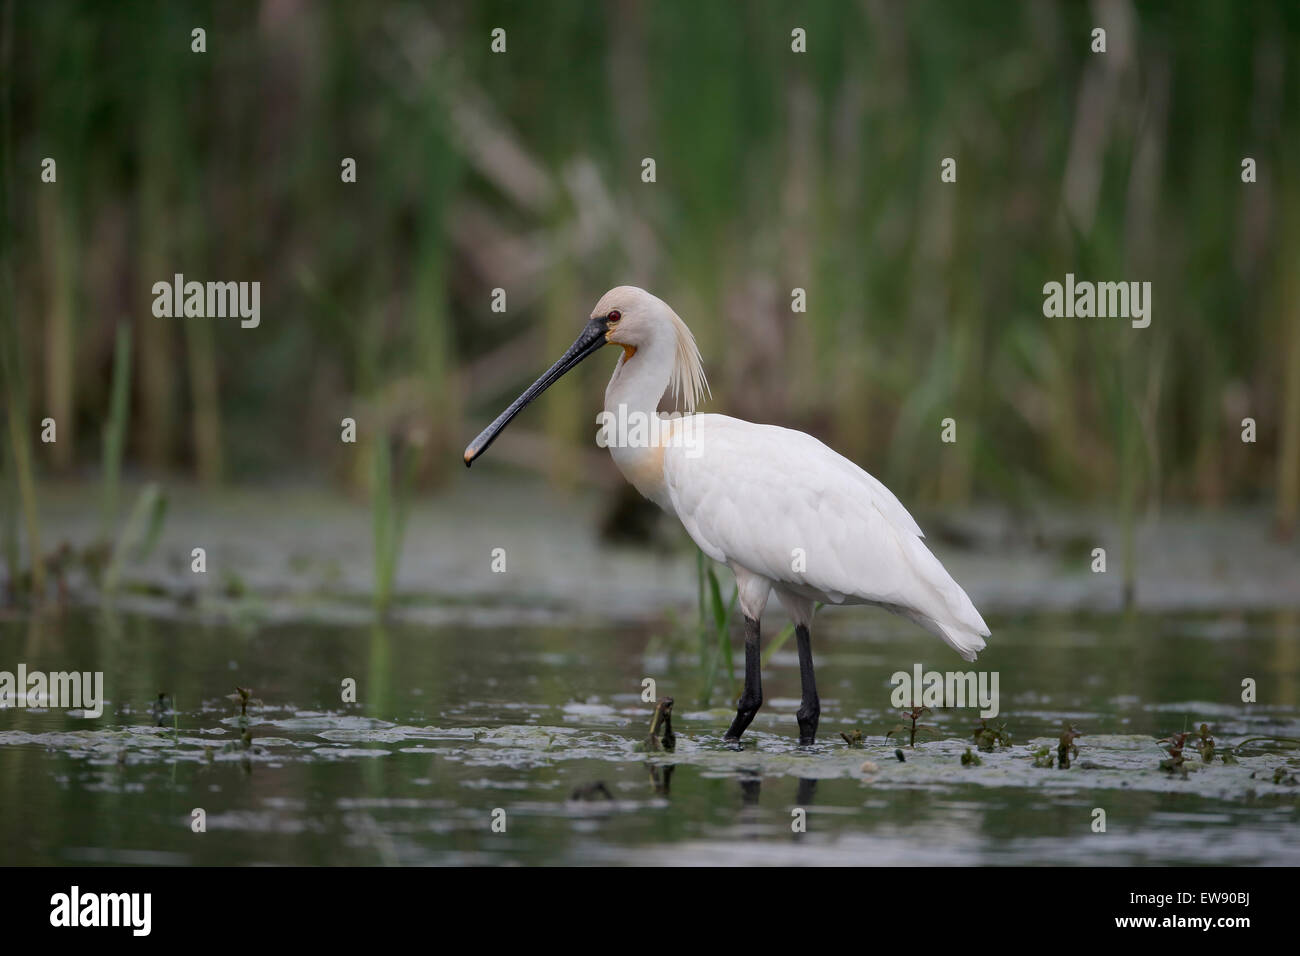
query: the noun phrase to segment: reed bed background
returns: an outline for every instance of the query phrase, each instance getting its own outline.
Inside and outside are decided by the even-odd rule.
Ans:
[[[285,478],[428,492],[459,467],[463,443],[570,341],[599,293],[618,283],[642,284],[673,304],[699,337],[718,411],[809,429],[923,505],[1040,501],[1111,508],[1127,522],[1161,501],[1207,509],[1237,502],[1264,506],[1284,534],[1295,526],[1300,487],[1300,8],[1288,3],[742,3],[316,4],[289,0],[237,3],[8,3],[3,8],[3,245],[0,250],[5,555],[13,568],[20,536],[41,552],[35,502],[47,478],[102,480],[106,539],[116,519],[119,469],[144,479],[189,478],[211,486]],[[494,462],[539,472],[560,486],[609,482],[610,466],[591,450],[595,413],[608,370],[593,361],[494,448]],[[1152,282],[1152,325],[1139,331],[1120,319],[1045,319],[1042,286],[1070,272],[1089,280]],[[151,285],[180,272],[191,280],[260,281],[262,322],[153,318]],[[399,549],[401,502],[376,507],[376,554]],[[343,417],[358,420],[362,455],[338,441]],[[957,419],[957,445],[937,440],[944,417]],[[1107,28],[1108,52],[1090,53],[1092,27]],[[58,443],[39,442],[39,423],[56,418]],[[57,184],[40,182],[42,158],[57,160]],[[958,160],[958,182],[939,181],[944,157]],[[808,53],[791,52],[792,28],[807,30]],[[192,28],[207,30],[207,53],[191,53]],[[1241,442],[1242,418],[1257,420],[1257,443]],[[1242,158],[1257,161],[1258,182],[1242,183]],[[806,289],[808,312],[791,312],[793,288]],[[340,181],[343,158],[357,160],[357,182]],[[495,27],[507,30],[507,53],[489,49]],[[657,182],[641,182],[642,158],[655,158]],[[506,290],[507,312],[491,311],[495,288]]]

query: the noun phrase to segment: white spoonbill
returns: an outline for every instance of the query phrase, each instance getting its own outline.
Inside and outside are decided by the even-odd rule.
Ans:
[[[762,704],[759,620],[773,592],[795,624],[803,696],[797,715],[802,745],[815,741],[820,711],[809,641],[815,603],[876,605],[909,618],[943,640],[967,661],[974,661],[990,631],[967,595],[925,546],[921,529],[895,496],[870,474],[804,432],[712,414],[693,414],[707,386],[695,338],[680,317],[663,301],[639,288],[622,285],[602,296],[581,334],[564,355],[469,445],[463,456],[468,467],[520,411],[567,372],[608,343],[623,348],[605,395],[606,422],[628,423],[627,428],[606,428],[605,437],[616,465],[640,493],[677,517],[704,554],[729,566],[735,575],[745,631],[745,683],[727,739],[738,740]],[[658,407],[669,386],[688,414],[683,417],[659,416]]]

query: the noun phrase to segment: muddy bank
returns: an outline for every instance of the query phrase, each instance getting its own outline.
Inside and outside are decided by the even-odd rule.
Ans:
[[[651,529],[652,543],[611,543],[600,534],[611,506],[605,494],[557,492],[543,483],[486,471],[413,501],[395,583],[397,616],[428,622],[477,624],[645,621],[672,611],[691,614],[696,595],[695,548],[674,521],[663,515]],[[168,483],[167,520],[152,556],[125,569],[122,606],[152,613],[238,606],[272,618],[321,615],[367,618],[375,573],[369,505],[310,485],[210,491]],[[1045,509],[1015,515],[987,506],[959,514],[917,514],[931,547],[986,614],[1044,610],[1113,610],[1123,606],[1122,534],[1109,516]],[[1300,543],[1276,541],[1265,512],[1238,510],[1196,516],[1169,511],[1140,525],[1136,534],[1136,607],[1150,611],[1300,609]],[[95,487],[55,483],[42,489],[43,532],[47,551],[66,541],[80,548],[94,540],[98,529],[98,500]],[[89,577],[74,567],[67,575],[72,598],[95,598]],[[206,549],[207,573],[191,572],[191,555],[196,546]],[[1106,549],[1106,573],[1092,572],[1093,548]],[[494,555],[504,560],[505,572],[494,571]]]

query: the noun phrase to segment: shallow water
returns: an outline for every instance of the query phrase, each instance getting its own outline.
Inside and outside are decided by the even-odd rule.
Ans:
[[[1162,772],[1156,738],[1209,722],[1220,748],[1254,735],[1300,736],[1300,616],[1294,614],[989,618],[995,638],[977,666],[1000,674],[1001,711],[1015,742],[962,767],[976,711],[947,709],[924,719],[944,737],[895,753],[889,675],[898,670],[968,668],[929,635],[878,611],[823,612],[814,642],[822,700],[820,743],[809,750],[795,746],[799,675],[792,644],[777,654],[764,674],[766,703],[738,752],[724,744],[730,689],[715,692],[711,708],[700,707],[696,638],[666,626],[607,629],[241,624],[90,612],[0,623],[0,670],[103,670],[108,706],[98,720],[27,708],[0,710],[0,855],[3,863],[285,864],[788,863],[1300,863],[1297,750],[1249,748],[1239,763],[1204,766],[1188,747],[1188,776]],[[645,676],[674,699],[675,753],[642,753],[651,707],[640,699]],[[1083,733],[1069,770],[1033,768],[1030,750],[1054,740],[1067,722]],[[253,691],[246,722],[228,696],[237,684]],[[1242,677],[1258,681],[1259,703],[1240,704]],[[865,734],[865,749],[849,748],[838,735],[857,727]],[[345,677],[357,681],[357,704],[340,702]],[[195,807],[206,811],[206,833],[190,831]],[[1094,807],[1106,810],[1106,833],[1093,833]],[[806,832],[792,832],[795,808],[806,810]],[[496,810],[504,810],[505,833],[492,829]],[[158,712],[159,692],[176,706]]]

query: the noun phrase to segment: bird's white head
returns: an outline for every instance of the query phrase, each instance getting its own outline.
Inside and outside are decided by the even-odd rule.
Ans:
[[[591,315],[592,321],[604,320],[606,324],[606,341],[623,347],[624,353],[621,365],[629,364],[641,349],[662,351],[662,364],[670,370],[669,384],[675,401],[687,412],[694,412],[698,404],[708,393],[708,386],[698,348],[691,331],[673,309],[656,296],[634,286],[621,286],[610,290],[599,300]]]
[[[464,460],[468,466],[483,452],[518,413],[557,380],[607,343],[621,345],[624,351],[615,372],[615,381],[622,375],[639,378],[652,389],[657,382],[658,392],[652,397],[655,405],[667,387],[671,387],[675,401],[687,412],[693,412],[709,389],[693,334],[679,316],[659,298],[637,287],[621,286],[610,290],[598,302],[581,334],[559,360],[517,399],[465,449]]]

